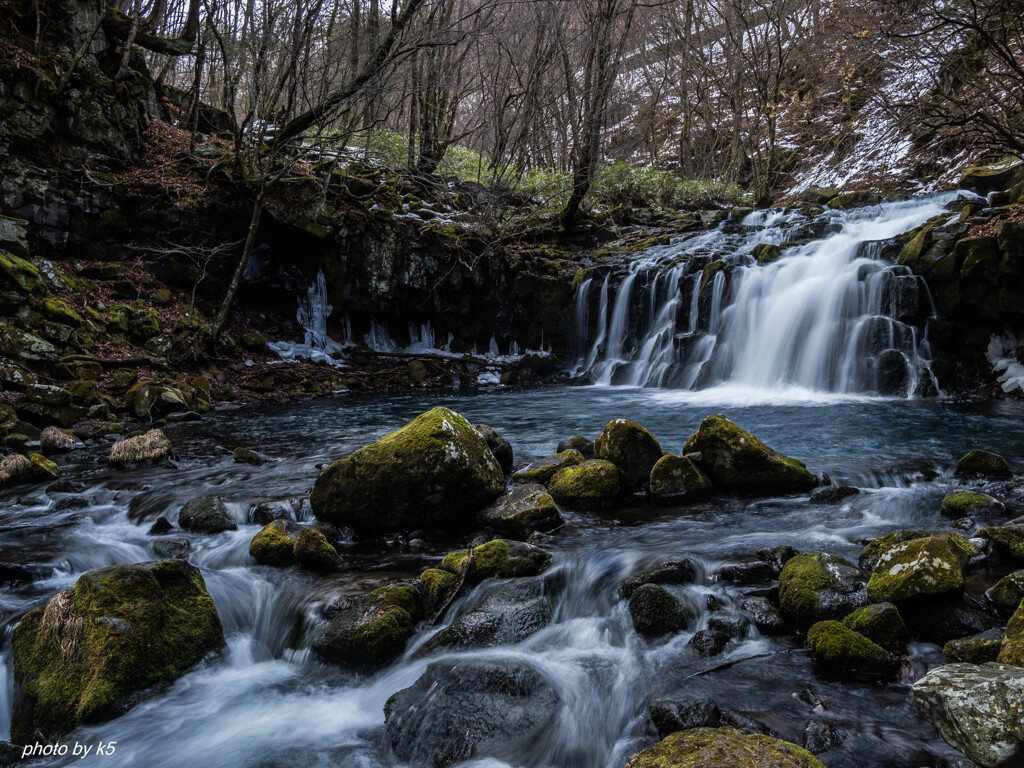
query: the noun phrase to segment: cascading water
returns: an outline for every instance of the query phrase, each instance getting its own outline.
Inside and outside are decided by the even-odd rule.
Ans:
[[[881,259],[882,245],[944,211],[954,193],[848,211],[830,211],[811,220],[799,212],[762,211],[670,245],[651,248],[629,263],[625,270],[606,274],[597,303],[590,298],[591,277],[578,287],[574,343],[578,354],[575,375],[587,374],[595,384],[696,389],[730,385],[766,392],[788,389],[833,393],[929,394],[937,391],[930,369],[930,351],[922,330],[932,307],[926,286],[907,269]],[[760,264],[752,253],[758,245],[780,249],[777,260]]]

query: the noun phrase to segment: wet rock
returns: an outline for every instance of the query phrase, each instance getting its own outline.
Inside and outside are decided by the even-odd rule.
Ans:
[[[936,728],[946,742],[983,768],[1011,768],[1024,762],[1024,721],[1019,714],[1024,708],[1024,669],[1003,664],[989,663],[984,665],[966,664],[950,664],[932,670],[911,688],[912,697],[923,717]]]
[[[619,495],[621,489],[618,469],[608,461],[595,459],[562,469],[555,473],[548,486],[549,493],[559,504],[586,508],[608,503]]]
[[[252,505],[248,511],[248,517],[250,522],[261,525],[266,525],[276,520],[295,520],[298,500],[263,500]]]
[[[800,626],[806,626],[825,619],[839,619],[869,602],[860,570],[851,563],[840,557],[825,553],[806,553],[790,559],[783,569],[779,579],[779,601],[783,616]]]
[[[554,500],[542,486],[537,484],[527,484],[512,489],[478,514],[478,520],[481,525],[490,527],[495,531],[503,535],[518,539],[524,539],[535,531],[548,532],[564,524]]]
[[[279,566],[294,563],[296,558],[294,551],[296,540],[294,535],[284,520],[276,520],[269,523],[252,538],[248,549],[250,557],[258,564]]]
[[[757,557],[771,565],[773,571],[776,575],[780,574],[782,569],[788,561],[800,553],[794,547],[787,545],[780,545],[772,548],[760,548],[756,553]]]
[[[30,479],[31,469],[31,464],[29,458],[19,453],[13,453],[0,460],[0,487],[2,487]]]
[[[989,541],[992,548],[1000,557],[1013,561],[1024,561],[1024,524],[1014,523],[1009,525],[989,527],[978,531],[976,536]]]
[[[190,410],[187,396],[179,389],[150,382],[142,382],[133,386],[125,393],[124,400],[126,408],[138,419],[149,419],[158,418],[174,412]]]
[[[582,436],[574,436],[560,442],[557,447],[556,452],[561,453],[568,450],[575,450],[579,452],[585,460],[595,458],[594,451],[594,442]]]
[[[959,476],[980,476],[997,479],[1012,477],[1012,473],[1006,460],[1001,455],[978,449],[973,449],[958,460],[956,467],[955,474]]]
[[[1003,615],[1011,615],[1016,609],[1024,598],[1024,570],[1018,570],[1006,576],[984,594]]]
[[[763,561],[753,561],[755,562],[735,563],[723,565],[718,572],[718,578],[721,582],[737,584],[757,584],[772,580],[775,574],[771,564]]]
[[[958,490],[950,493],[943,499],[940,512],[943,516],[955,519],[976,515],[1002,511],[1005,507],[1001,502],[986,494],[965,490]]]
[[[833,748],[842,745],[843,737],[832,724],[811,719],[806,725],[803,736],[803,745],[806,750],[816,755],[821,754]]]
[[[698,452],[702,455],[698,465],[716,489],[747,491],[757,493],[786,493],[810,490],[818,485],[817,479],[801,462],[778,453],[722,415],[714,415],[704,419],[697,431],[686,444],[683,454]]]
[[[525,543],[496,539],[472,548],[470,557],[470,550],[460,550],[449,553],[443,558],[440,569],[461,577],[465,574],[466,583],[474,584],[492,577],[508,578],[539,575],[551,565],[551,555],[539,548]]]
[[[554,455],[540,458],[532,461],[512,475],[511,482],[516,483],[542,484],[546,483],[561,469],[583,463],[584,459],[581,453],[574,450],[567,450]]]
[[[153,429],[142,435],[117,442],[112,445],[109,456],[110,464],[117,466],[128,466],[146,463],[155,463],[163,461],[171,456],[172,448],[171,442],[160,429]]]
[[[70,732],[81,723],[106,720],[126,711],[156,686],[174,680],[212,652],[223,646],[224,636],[216,609],[198,569],[178,559],[133,565],[117,565],[84,574],[71,589],[55,595],[44,607],[27,612],[13,632],[13,653],[17,703],[12,720],[12,737],[19,742],[35,741],[38,731],[54,737]]]
[[[263,464],[264,460],[258,453],[242,446],[235,448],[232,453],[232,457],[235,462],[256,466]]]
[[[868,571],[873,570],[882,554],[900,544],[917,539],[926,538],[933,535],[938,535],[942,532],[934,532],[923,530],[914,529],[897,531],[871,540],[867,543],[860,554],[858,563],[861,568]]]
[[[897,607],[890,603],[881,603],[857,609],[842,620],[843,625],[859,633],[886,650],[894,652],[904,647],[910,636],[907,628]]]
[[[868,595],[873,602],[901,601],[920,596],[933,595],[960,590],[964,587],[963,568],[970,557],[978,552],[967,540],[957,534],[945,534],[908,541],[897,545],[884,552],[873,570],[867,585]]]
[[[943,646],[943,653],[947,661],[951,663],[965,663],[980,664],[997,661],[1006,635],[1002,629],[994,628],[977,635],[951,640]]]
[[[422,654],[440,649],[463,648],[484,648],[517,643],[532,635],[551,622],[552,614],[545,582],[540,577],[515,581],[501,586],[488,593],[473,610],[459,617],[428,640],[421,649]]]
[[[659,738],[663,738],[675,732],[695,728],[714,728],[720,724],[721,714],[719,707],[713,699],[705,697],[686,699],[677,701],[665,700],[652,702],[649,708],[650,717],[658,732]]]
[[[433,619],[446,604],[458,588],[459,578],[453,574],[439,569],[427,569],[420,574],[420,588],[424,609],[424,613],[427,619]]]
[[[406,584],[381,587],[368,595],[348,597],[330,610],[330,623],[313,641],[312,648],[322,658],[344,664],[360,667],[374,667],[386,664],[398,656],[414,633],[415,625],[422,617],[422,605],[419,592],[414,586]]]
[[[187,539],[177,538],[160,538],[153,542],[153,550],[157,557],[161,559],[171,559],[186,560],[191,552],[191,544]]]
[[[444,768],[467,759],[492,757],[517,765],[555,721],[561,700],[551,683],[532,667],[521,661],[464,660],[432,663],[416,683],[392,696],[385,706],[385,737],[396,758],[404,763]]]
[[[760,631],[766,634],[774,634],[785,630],[785,622],[781,614],[767,598],[761,597],[751,597],[742,601],[741,608],[750,618]]]
[[[1004,643],[997,660],[1001,663],[1024,667],[1024,600],[1010,619],[1006,627]]]
[[[841,672],[859,672],[871,674],[881,674],[886,672],[892,667],[892,660],[888,652],[865,636],[834,620],[828,620],[814,624],[807,632],[807,644],[819,662],[830,669]]]
[[[429,527],[469,527],[474,523],[476,511],[504,492],[504,473],[484,440],[463,417],[445,408],[435,408],[378,441],[329,466],[316,481],[310,496],[313,512],[319,521],[349,526],[359,532],[382,532]]]
[[[222,498],[211,496],[206,496],[190,500],[180,509],[178,522],[179,526],[185,530],[196,533],[214,534],[237,529],[237,524]]]
[[[625,768],[739,768],[747,766],[757,766],[761,768],[824,768],[823,764],[801,747],[766,735],[745,735],[734,728],[696,728],[673,733],[655,745],[634,756]]]
[[[148,531],[148,535],[157,536],[167,534],[174,530],[173,526],[167,518],[163,516],[159,516],[154,522]]]
[[[295,539],[293,552],[301,567],[307,570],[324,572],[337,569],[341,565],[341,561],[336,550],[321,531],[314,527],[307,527],[300,530]]]
[[[487,425],[481,424],[477,424],[472,427],[483,437],[496,460],[505,474],[511,472],[514,461],[514,453],[511,444],[506,440],[496,431]]]
[[[44,454],[50,454],[66,452],[74,448],[79,443],[74,435],[66,431],[60,429],[54,426],[48,426],[42,430],[40,438],[40,448]]]
[[[617,419],[608,423],[594,443],[594,458],[611,462],[619,470],[621,488],[627,491],[635,489],[649,481],[654,466],[662,456],[663,452],[656,438],[642,426],[626,419]]]
[[[878,354],[876,361],[876,385],[878,393],[887,397],[907,397],[910,381],[910,373],[906,357],[899,350],[889,349]]]
[[[730,638],[738,639],[745,636],[752,622],[747,617],[740,613],[734,612],[728,612],[713,615],[708,618],[708,629],[725,635]]]
[[[697,578],[697,570],[693,562],[685,558],[674,560],[668,560],[662,561],[631,576],[622,582],[619,592],[622,597],[628,600],[639,587],[645,584],[656,584],[685,585],[694,583]]]
[[[711,657],[719,654],[723,652],[728,644],[730,636],[724,633],[711,629],[705,629],[696,632],[686,646],[690,648],[703,657]]]
[[[666,501],[681,502],[696,500],[707,496],[712,490],[711,483],[688,457],[666,454],[656,462],[650,473],[649,492],[653,498]]]
[[[860,494],[860,489],[851,486],[840,485],[836,486],[826,486],[815,491],[811,494],[810,499],[813,503],[832,505],[838,505],[851,496]]]
[[[920,598],[901,604],[900,611],[912,636],[922,641],[934,643],[941,646],[953,639],[975,635],[996,627],[998,623],[994,618],[983,612],[964,604],[961,596],[954,594]]]
[[[693,612],[679,599],[660,586],[653,584],[644,584],[635,589],[629,599],[629,611],[635,630],[642,635],[651,636],[674,632],[686,629],[693,617]]]

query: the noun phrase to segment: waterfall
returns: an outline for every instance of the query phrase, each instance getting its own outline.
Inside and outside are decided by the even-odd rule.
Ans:
[[[811,219],[797,211],[760,211],[667,246],[651,248],[605,274],[597,302],[589,294],[594,274],[581,283],[576,299],[572,373],[599,385],[704,389],[722,386],[738,386],[760,391],[795,389],[822,393],[895,395],[934,394],[938,389],[930,368],[930,350],[924,328],[935,310],[925,284],[908,269],[881,259],[891,239],[946,211],[954,193],[846,211],[830,211]],[[771,263],[759,264],[753,253],[759,244],[781,247],[781,256]]]

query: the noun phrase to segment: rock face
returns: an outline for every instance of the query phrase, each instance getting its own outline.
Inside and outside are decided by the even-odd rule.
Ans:
[[[626,419],[617,419],[609,422],[594,443],[594,458],[611,462],[619,470],[621,484],[624,490],[632,490],[649,481],[654,466],[664,454],[657,440],[650,432],[640,425]]]
[[[704,419],[698,430],[687,442],[683,453],[701,453],[699,467],[717,489],[746,491],[757,493],[786,493],[810,490],[818,485],[817,479],[801,462],[778,453],[722,415],[713,415]]]
[[[469,527],[478,509],[500,495],[505,486],[503,472],[483,437],[462,417],[446,408],[435,408],[378,441],[329,466],[316,481],[309,498],[316,519],[369,533],[429,527]]]
[[[978,551],[964,538],[956,534],[944,534],[911,540],[894,546],[883,553],[874,568],[867,585],[868,597],[875,602],[901,601],[920,596],[941,594],[963,589],[963,567],[967,560]]]
[[[621,488],[618,469],[608,461],[596,459],[585,461],[580,464],[562,469],[555,473],[548,486],[549,493],[558,503],[570,506],[589,507],[609,502],[618,496]]]
[[[160,429],[154,429],[142,435],[117,442],[111,448],[109,458],[111,464],[117,466],[127,466],[143,463],[153,463],[165,460],[171,455],[172,447],[171,442]]]
[[[821,620],[842,618],[854,610],[867,604],[868,600],[860,570],[843,558],[825,553],[804,553],[788,560],[779,577],[779,600],[783,615],[789,620],[803,626],[807,626]]]
[[[1000,455],[979,449],[975,449],[970,451],[958,460],[955,471],[958,476],[974,476],[979,475],[992,478],[1008,478],[1013,475],[1006,460]]]
[[[949,664],[933,670],[912,686],[911,691],[914,701],[924,717],[937,729],[946,742],[983,768],[1011,768],[1024,762],[1024,721],[1019,714],[1024,708],[1024,669],[1003,664],[989,663],[984,665],[964,664]]]
[[[369,595],[347,598],[332,610],[331,620],[325,629],[313,642],[313,650],[320,656],[329,660],[358,667],[376,667],[387,663],[400,654],[413,634],[416,622],[422,618],[422,606],[419,591],[413,586],[407,584],[381,587]]]
[[[19,742],[35,741],[37,729],[52,739],[83,724],[113,718],[137,703],[143,691],[178,678],[192,666],[223,645],[223,633],[217,611],[197,568],[177,559],[141,564],[113,566],[84,574],[72,589],[57,594],[44,607],[28,612],[14,630],[13,647],[16,700],[12,722],[12,738]]]
[[[732,728],[695,728],[674,733],[631,759],[625,768],[825,768],[823,764],[801,747],[766,735],[746,735]]]
[[[227,508],[223,500],[218,497],[207,496],[190,500],[183,506],[179,513],[179,524],[183,529],[197,533],[215,534],[225,531],[237,529],[237,524]]]
[[[491,757],[517,764],[533,742],[541,737],[555,719],[560,701],[557,691],[542,675],[523,661],[471,661],[433,663],[414,685],[393,695],[385,706],[385,736],[397,759],[405,763],[443,768],[470,758]]]
[[[561,526],[564,522],[553,499],[543,486],[536,484],[530,484],[514,488],[477,514],[480,525],[492,527],[498,533],[518,539],[524,539],[531,533],[538,531],[547,532]]]
[[[700,471],[689,457],[666,454],[659,459],[651,470],[649,484],[649,493],[654,498],[667,501],[686,501],[697,500],[708,495],[712,489],[711,481]]]

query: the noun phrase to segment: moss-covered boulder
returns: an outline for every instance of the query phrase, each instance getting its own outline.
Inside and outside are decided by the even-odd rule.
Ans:
[[[588,439],[582,436],[573,436],[560,442],[557,447],[557,454],[569,450],[576,450],[586,459],[591,459],[595,458],[594,451],[594,441]]]
[[[665,501],[684,502],[698,500],[708,495],[712,489],[711,481],[699,470],[690,457],[666,454],[657,461],[651,471],[649,481],[649,493],[652,498]]]
[[[970,637],[952,639],[943,646],[943,653],[948,663],[963,663],[982,664],[997,661],[1002,648],[1005,637],[1004,629],[994,628]]]
[[[487,507],[479,512],[477,518],[481,525],[492,528],[497,533],[517,539],[524,539],[535,531],[548,532],[564,524],[553,497],[539,484],[529,484],[514,488]]]
[[[803,463],[775,451],[723,415],[713,415],[704,419],[697,431],[686,444],[682,454],[697,453],[701,455],[698,466],[710,480],[716,489],[735,490],[758,493],[785,493],[811,490],[818,485],[818,480]]]
[[[935,595],[961,590],[964,584],[963,568],[970,557],[978,553],[977,549],[960,535],[951,533],[911,540],[895,546],[883,553],[873,570],[867,585],[868,595],[873,602],[896,602],[920,596]]]
[[[653,467],[664,454],[659,443],[649,431],[637,423],[624,419],[617,419],[608,423],[596,440],[594,446],[595,458],[611,462],[620,471],[620,479],[623,490],[632,490],[649,481]]]
[[[865,545],[860,554],[858,564],[864,570],[871,571],[878,562],[882,554],[900,544],[916,539],[924,538],[942,533],[918,529],[909,529],[892,532],[871,540]]]
[[[752,255],[759,265],[765,265],[773,263],[781,257],[782,250],[780,246],[776,244],[766,243],[761,243],[754,246],[752,251]]]
[[[296,540],[285,520],[279,519],[269,523],[253,537],[250,543],[248,552],[254,561],[260,564],[277,566],[290,564],[295,562],[294,548]]]
[[[993,497],[983,493],[961,489],[952,492],[943,499],[940,512],[944,516],[956,519],[998,511],[1005,506]]]
[[[496,539],[479,546],[447,553],[439,568],[460,577],[464,575],[467,583],[476,583],[491,577],[505,578],[538,575],[550,566],[552,558],[548,553],[538,547],[519,542]]]
[[[697,579],[697,568],[691,560],[684,558],[661,561],[629,577],[622,582],[619,589],[619,593],[623,598],[628,600],[639,587],[645,584],[656,584],[685,585],[694,583]]]
[[[512,470],[514,459],[514,452],[510,443],[506,440],[494,429],[484,424],[477,424],[473,427],[485,440],[491,452],[501,467],[503,472],[507,474]]]
[[[846,616],[842,621],[843,625],[867,638],[887,651],[894,652],[904,647],[911,636],[896,606],[890,603],[881,603],[863,607]]]
[[[215,496],[205,496],[189,500],[184,504],[179,513],[178,524],[185,530],[198,533],[214,534],[237,529],[237,523],[229,511],[223,499]]]
[[[117,442],[111,447],[109,458],[111,464],[117,466],[128,466],[147,463],[157,463],[168,459],[172,452],[172,444],[160,429],[153,429],[141,435]]]
[[[187,411],[190,407],[190,398],[181,389],[151,382],[141,382],[128,389],[124,396],[125,407],[137,418],[142,419],[155,418],[176,412]]]
[[[248,448],[239,446],[235,448],[232,453],[232,457],[235,462],[254,466],[258,466],[264,463],[263,458],[256,452]]]
[[[989,540],[994,551],[1002,558],[1014,561],[1024,561],[1024,524],[1015,523],[1006,525],[984,528],[977,532],[978,537]]]
[[[787,620],[805,627],[822,620],[840,619],[869,602],[860,570],[846,559],[827,553],[804,553],[788,559],[779,577],[779,602],[781,610]]]
[[[4,250],[0,250],[0,303],[11,305],[22,303],[32,294],[38,292],[43,286],[38,268],[28,261]]]
[[[1024,180],[1024,163],[1018,162],[1005,162],[997,165],[972,167],[966,170],[963,174],[958,185],[959,188],[973,191],[983,196],[993,192],[998,192],[1010,188]]]
[[[420,588],[425,616],[429,619],[435,617],[451,598],[457,589],[460,579],[455,575],[447,571],[432,568],[424,571],[420,574]]]
[[[328,540],[322,531],[315,527],[305,527],[299,531],[295,539],[293,554],[303,569],[315,571],[325,572],[337,569],[341,565],[341,560],[336,549]]]
[[[348,526],[359,532],[375,532],[426,528],[467,527],[473,524],[478,510],[501,494],[505,487],[504,474],[483,437],[461,416],[446,408],[439,407],[419,416],[407,425],[326,468],[317,480],[310,495],[310,503],[317,519],[334,524]]]
[[[1006,626],[1004,642],[998,657],[1000,663],[1018,666],[1024,666],[1024,601],[1022,601]]]
[[[532,461],[514,473],[511,478],[511,483],[546,484],[560,469],[581,464],[585,459],[577,450],[569,449],[557,454],[536,459]]]
[[[759,734],[748,735],[731,728],[695,728],[674,733],[653,746],[632,757],[625,768],[826,768],[823,764],[803,748],[770,736]]]
[[[86,323],[78,313],[64,302],[56,298],[48,297],[40,301],[37,306],[38,311],[49,321],[78,329],[82,328]]]
[[[419,591],[411,584],[383,586],[368,595],[347,598],[330,610],[328,625],[315,639],[312,645],[314,651],[323,658],[340,663],[360,667],[375,667],[388,663],[401,653],[414,631],[416,623],[422,618],[422,605]]]
[[[1018,570],[1004,577],[986,592],[986,596],[1001,614],[1009,615],[1014,612],[1024,598],[1024,570]]]
[[[32,452],[29,456],[29,479],[38,482],[48,482],[57,479],[60,475],[60,471],[58,465],[41,454]]]
[[[260,353],[265,351],[267,347],[267,340],[263,335],[255,332],[247,332],[241,337],[240,341],[243,348],[248,351],[253,352]]]
[[[974,448],[958,460],[955,471],[957,476],[981,476],[998,479],[1011,477],[1012,473],[1007,460],[998,454]]]
[[[827,667],[841,671],[853,671],[878,674],[886,672],[892,665],[891,655],[877,644],[839,621],[828,620],[816,623],[807,632],[807,645],[818,661]]]
[[[659,585],[647,583],[637,587],[632,593],[629,599],[628,608],[634,627],[638,633],[647,636],[659,635],[686,629],[694,617],[694,613],[690,607],[663,587]]]
[[[548,486],[549,492],[556,502],[569,506],[589,507],[604,504],[619,496],[621,487],[619,472],[615,465],[607,461],[595,459],[559,470],[552,478]]]
[[[15,707],[11,735],[18,742],[34,742],[40,732],[51,740],[81,725],[105,720],[123,713],[156,687],[171,682],[225,643],[220,620],[198,569],[178,559],[133,565],[117,565],[84,574],[72,588],[56,595],[44,606],[26,614],[13,632],[14,678],[19,706]]]

